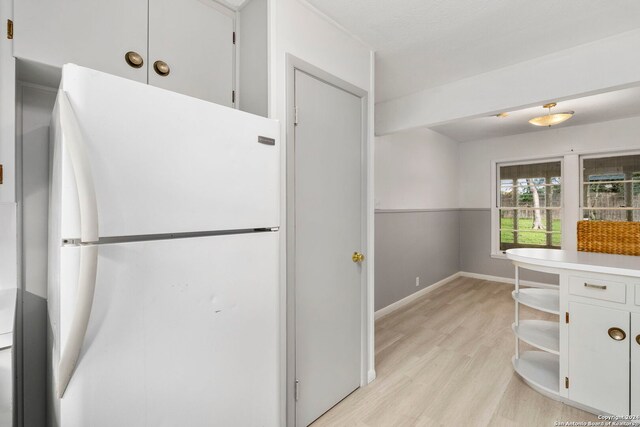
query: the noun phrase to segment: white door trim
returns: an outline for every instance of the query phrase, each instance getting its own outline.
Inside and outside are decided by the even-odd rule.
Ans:
[[[359,97],[362,103],[362,139],[361,148],[362,170],[362,197],[361,201],[362,211],[362,246],[365,250],[366,262],[361,281],[361,376],[360,387],[366,385],[375,378],[373,346],[374,317],[373,306],[373,280],[372,269],[374,246],[372,235],[374,215],[372,208],[371,191],[373,183],[369,180],[372,165],[369,160],[371,147],[369,143],[369,115],[370,109],[368,92],[290,54],[286,54],[286,225],[285,229],[286,241],[286,359],[286,425],[295,427],[295,398],[294,393],[295,371],[295,308],[294,280],[295,266],[293,257],[295,252],[294,225],[295,211],[294,184],[294,172],[295,154],[294,150],[295,134],[295,83],[294,76],[296,70],[303,72],[319,80]]]

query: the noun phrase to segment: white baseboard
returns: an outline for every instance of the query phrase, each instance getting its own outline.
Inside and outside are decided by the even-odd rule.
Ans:
[[[514,285],[516,279],[476,273],[460,271],[412,294],[381,309],[377,310],[374,315],[375,321],[395,311],[428,293],[437,289],[451,282],[458,277],[466,277]],[[557,289],[558,285],[549,284],[538,282],[521,280],[520,283],[522,286],[551,289]],[[374,376],[375,379],[375,371]]]
[[[448,283],[454,279],[460,276],[460,273],[458,272],[439,281],[416,292],[383,308],[376,311],[374,317],[376,320],[383,317],[408,304],[414,300]]]
[[[470,272],[460,271],[459,273],[461,276],[483,280],[493,281],[497,282],[506,283],[514,283],[514,279],[507,278],[499,276],[488,275],[484,274]]]
[[[515,279],[511,278],[502,277],[469,272],[464,272],[462,271],[457,273],[461,276],[483,280],[492,281],[509,284],[515,284]],[[531,287],[551,289],[557,289],[558,285],[536,282],[532,281],[520,280],[520,284],[524,286]]]
[[[368,371],[368,383],[370,383],[375,380],[376,376],[376,371],[373,369],[372,369]]]

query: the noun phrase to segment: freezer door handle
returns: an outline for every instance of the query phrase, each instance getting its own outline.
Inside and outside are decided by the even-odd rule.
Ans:
[[[76,117],[66,92],[60,90],[58,96],[60,111],[60,117],[62,133],[66,148],[69,155],[77,187],[80,214],[81,242],[85,243],[98,241],[99,236],[98,227],[98,215],[97,202],[90,163],[82,139],[82,133]]]
[[[88,325],[94,296],[96,281],[98,250],[98,246],[94,245],[86,245],[80,247],[80,263],[78,285],[76,296],[76,303],[67,340],[61,352],[57,375],[57,394],[59,398],[63,397],[68,384],[72,376],[82,348]]]

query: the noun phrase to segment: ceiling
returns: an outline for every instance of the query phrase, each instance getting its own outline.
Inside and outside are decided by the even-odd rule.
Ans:
[[[632,88],[610,92],[559,102],[552,112],[575,111],[575,116],[563,123],[553,126],[553,129],[612,120],[640,115],[640,86]],[[547,110],[540,106],[509,112],[509,117],[501,118],[492,116],[469,119],[431,127],[435,131],[460,142],[465,142],[531,132],[544,132],[549,128],[531,125],[528,120],[534,117],[546,114]]]
[[[624,32],[640,28],[640,1],[635,0],[375,0],[307,0],[314,6],[377,51],[376,70],[376,102],[392,99],[417,91],[493,70]]]

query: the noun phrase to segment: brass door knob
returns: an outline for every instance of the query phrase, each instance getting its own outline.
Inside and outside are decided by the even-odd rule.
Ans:
[[[608,329],[608,333],[611,338],[617,341],[622,341],[626,338],[626,334],[622,329],[615,327]]]
[[[640,334],[636,336],[636,341],[638,344],[639,346],[640,344]]]
[[[352,256],[352,261],[355,263],[359,263],[364,261],[365,257],[362,253],[356,252],[354,252]]]
[[[143,66],[144,62],[142,56],[138,53],[134,51],[130,51],[125,54],[125,60],[127,64],[134,68],[140,68]]]
[[[170,71],[170,68],[166,62],[158,60],[154,62],[153,66],[156,73],[161,76],[165,76],[169,75]]]

